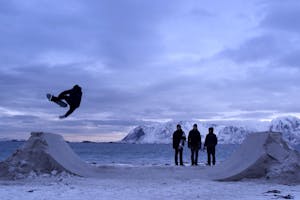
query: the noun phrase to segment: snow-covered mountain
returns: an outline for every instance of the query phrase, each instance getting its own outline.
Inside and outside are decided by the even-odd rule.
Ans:
[[[271,121],[270,127],[270,131],[279,132],[281,132],[282,133],[285,140],[292,144],[300,144],[300,119],[296,117],[290,116],[286,117],[280,117],[275,119]]]
[[[212,122],[194,121],[170,121],[170,122],[139,126],[130,131],[126,137],[122,139],[122,142],[129,143],[162,143],[167,144],[172,142],[172,134],[176,129],[176,124],[181,124],[182,128],[187,136],[190,130],[191,130],[194,123],[198,123],[198,129],[201,133],[202,141],[204,141],[206,135],[209,127],[213,127],[214,131],[218,138],[220,144],[240,144],[245,139],[247,135],[253,133],[253,132],[266,131],[282,132],[283,136],[285,140],[292,144],[300,144],[300,119],[293,117],[287,116],[289,117],[282,117],[274,119],[270,122],[252,121],[216,121]]]
[[[253,132],[262,131],[268,130],[268,123],[264,122],[242,121],[232,121],[214,122],[192,121],[170,121],[170,122],[139,126],[133,129],[122,141],[128,143],[162,143],[167,144],[172,142],[172,137],[173,133],[176,129],[176,125],[179,124],[181,125],[183,130],[187,136],[192,127],[194,123],[197,123],[198,129],[201,134],[202,140],[204,142],[205,136],[208,132],[208,127],[213,127],[215,132],[219,139],[219,143],[228,144],[232,144],[241,143],[247,135]],[[248,125],[251,124],[251,126]]]
[[[231,126],[225,126],[217,132],[216,133],[218,138],[218,142],[222,144],[240,144],[245,139],[247,135],[253,132],[255,132],[259,129],[251,129],[243,127]],[[259,131],[261,131],[260,129]]]

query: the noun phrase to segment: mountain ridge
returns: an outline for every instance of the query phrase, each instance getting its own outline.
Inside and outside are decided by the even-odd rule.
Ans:
[[[280,132],[283,134],[283,138],[288,142],[293,145],[300,144],[300,119],[296,117],[292,116],[285,116],[276,118],[269,122],[263,121],[246,120],[224,121],[198,121],[194,120],[176,121],[169,121],[169,122],[138,126],[131,130],[121,141],[125,143],[134,143],[145,144],[158,143],[167,144],[172,143],[172,135],[176,128],[176,124],[181,124],[182,128],[187,136],[190,130],[191,130],[194,123],[198,124],[198,129],[201,133],[202,141],[203,142],[208,131],[208,127],[213,127],[214,131],[218,138],[219,144],[241,144],[246,137],[248,135],[255,132],[269,131],[276,132]]]

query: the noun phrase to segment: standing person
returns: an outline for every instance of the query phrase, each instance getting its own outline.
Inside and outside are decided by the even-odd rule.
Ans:
[[[178,155],[179,153],[180,161],[180,165],[184,166],[183,165],[183,149],[184,143],[186,139],[185,133],[183,131],[180,124],[177,125],[177,129],[173,134],[173,148],[175,151],[175,164],[178,165]]]
[[[216,136],[213,132],[213,127],[210,127],[209,129],[209,133],[206,135],[204,147],[206,147],[207,153],[207,165],[211,165],[211,155],[212,157],[212,163],[214,166],[216,161],[215,156],[215,145],[216,147],[218,140],[217,142],[217,138]]]
[[[76,85],[74,85],[72,89],[61,92],[58,96],[57,98],[56,96],[49,94],[47,94],[47,98],[51,101],[56,102],[63,100],[69,105],[69,110],[63,115],[59,116],[60,119],[66,118],[67,117],[76,109],[80,106],[81,99],[82,95],[82,91],[80,86]]]
[[[198,153],[200,148],[201,150],[201,137],[200,133],[197,128],[197,124],[195,124],[194,123],[193,128],[189,133],[188,138],[188,146],[191,150],[191,161],[192,165],[198,165]]]

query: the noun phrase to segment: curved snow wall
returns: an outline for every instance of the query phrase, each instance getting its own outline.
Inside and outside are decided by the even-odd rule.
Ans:
[[[290,183],[293,182],[300,183],[300,153],[290,148],[282,138],[281,133],[269,132],[260,132],[251,134],[245,139],[240,148],[235,151],[231,157],[218,166],[216,166],[209,170],[209,176],[215,180],[224,181],[237,181],[246,178],[264,178],[281,182],[286,182]]]
[[[51,174],[65,172],[81,176],[92,176],[94,172],[95,168],[89,165],[83,161],[78,157],[64,140],[62,136],[56,134],[40,132],[32,132],[30,137],[21,148],[17,149],[12,155],[2,162],[0,162],[0,177],[10,179],[15,179],[27,177],[31,173],[40,174],[47,173]]]

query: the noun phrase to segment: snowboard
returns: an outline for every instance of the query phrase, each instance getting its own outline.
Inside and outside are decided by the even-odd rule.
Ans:
[[[179,144],[178,149],[183,149],[186,138],[184,131],[182,134],[182,138],[180,140]]]
[[[54,102],[60,106],[63,107],[67,107],[67,103],[64,102],[60,100],[56,100],[52,99],[53,95],[52,95],[48,93],[49,94],[46,94],[47,99],[50,101]]]

